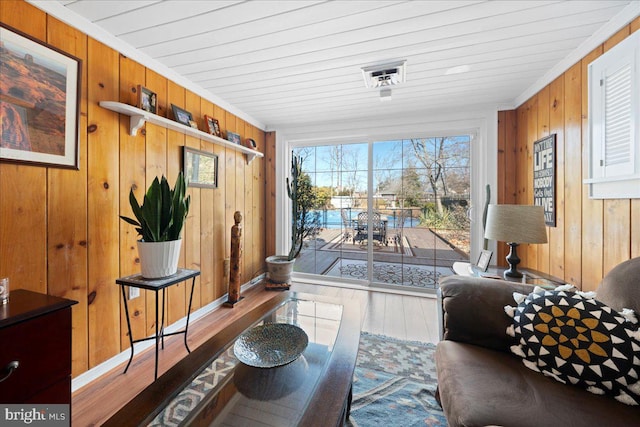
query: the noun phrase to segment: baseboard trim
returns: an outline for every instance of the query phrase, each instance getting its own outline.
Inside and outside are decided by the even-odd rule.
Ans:
[[[129,359],[131,353],[129,347],[127,349],[85,372],[72,379],[71,389],[73,393],[105,374],[112,370]],[[228,293],[223,296],[190,314],[190,325],[194,322],[221,306],[228,300]],[[181,319],[166,327],[165,330],[168,333],[182,330],[186,324],[186,316]],[[266,275],[262,274],[241,286],[241,292],[247,291],[262,281]],[[134,356],[148,348],[153,346],[155,343],[151,340],[134,344]]]

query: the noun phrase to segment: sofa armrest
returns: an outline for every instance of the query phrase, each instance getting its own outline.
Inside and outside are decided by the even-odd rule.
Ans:
[[[506,334],[506,328],[512,323],[512,319],[507,316],[504,311],[504,306],[509,305],[514,306],[513,292],[528,294],[533,290],[533,286],[525,284],[493,279],[461,276],[449,276],[441,280],[438,296],[441,319],[441,339],[469,343],[501,351],[509,351],[509,347],[514,343],[512,338]]]

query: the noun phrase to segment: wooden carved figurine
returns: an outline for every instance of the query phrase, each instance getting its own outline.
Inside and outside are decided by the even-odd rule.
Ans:
[[[231,233],[231,245],[230,266],[228,299],[225,305],[228,306],[232,306],[243,298],[240,296],[241,274],[241,267],[242,249],[241,245],[242,229],[241,223],[242,219],[242,215],[240,211],[236,211],[234,217],[235,225],[232,226]]]

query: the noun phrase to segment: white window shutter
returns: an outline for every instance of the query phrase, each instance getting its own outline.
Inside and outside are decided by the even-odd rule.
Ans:
[[[627,38],[595,60],[589,66],[589,138],[587,142],[589,161],[588,177],[583,181],[589,185],[589,197],[594,198],[640,198],[640,30]]]
[[[618,63],[613,67],[605,67],[602,83],[604,107],[603,135],[604,139],[602,146],[603,150],[602,156],[604,169],[603,173],[604,177],[633,174],[634,170],[634,148],[633,143],[634,135],[632,111],[632,62],[630,57]]]

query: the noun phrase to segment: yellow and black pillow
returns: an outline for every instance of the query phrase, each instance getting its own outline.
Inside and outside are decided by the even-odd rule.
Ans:
[[[640,333],[636,325],[603,303],[574,292],[539,290],[530,294],[515,308],[505,307],[506,312],[513,316],[513,326],[506,331],[519,340],[519,344],[511,347],[512,352],[521,357],[526,366],[562,382],[582,387],[595,394],[607,394],[626,404],[640,405]]]

